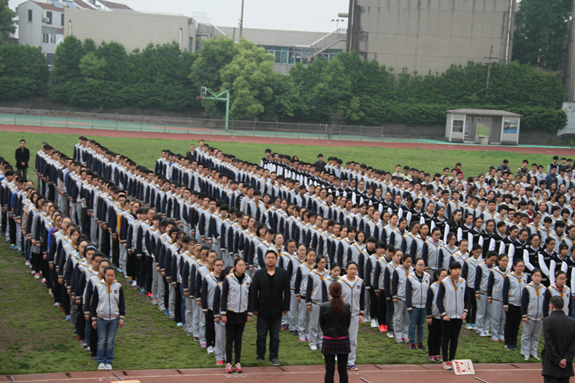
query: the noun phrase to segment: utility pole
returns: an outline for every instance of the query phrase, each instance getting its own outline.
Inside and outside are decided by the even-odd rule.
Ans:
[[[243,28],[244,10],[244,0],[242,0],[241,7],[241,16],[239,24],[240,29],[239,34],[239,39],[241,40],[243,32]]]
[[[493,57],[493,44],[491,44],[490,52],[490,56],[488,57],[483,57],[489,59],[488,72],[487,76],[486,91],[486,97],[488,94],[489,82],[490,76],[490,72],[492,64],[492,60],[495,59],[500,59],[497,57]]]

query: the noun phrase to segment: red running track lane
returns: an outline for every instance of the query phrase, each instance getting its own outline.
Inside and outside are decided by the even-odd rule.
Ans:
[[[261,383],[273,381],[275,383],[315,383],[323,381],[325,369],[323,365],[311,366],[257,367],[246,367],[243,374],[225,374],[223,368],[205,369],[181,369],[126,371],[117,370],[111,371],[103,371],[21,375],[12,376],[15,382],[59,383],[63,382],[76,383],[97,383],[118,381],[113,372],[125,381],[130,380],[137,380],[143,383],[182,383],[186,382],[203,383],[211,383],[230,382],[230,379],[237,379],[241,382],[250,382]],[[418,382],[433,383],[479,383],[473,375],[455,376],[453,372],[445,371],[439,364],[431,365],[359,365],[359,372],[348,372],[350,382],[357,383],[365,383],[364,379],[371,383],[381,382],[392,383]],[[489,383],[495,383],[517,381],[524,383],[541,383],[541,364],[530,364],[475,364],[475,376]],[[9,377],[1,376],[0,381],[10,381]]]
[[[532,154],[554,155],[575,156],[575,149],[547,147],[521,147],[499,146],[460,145],[413,143],[350,141],[286,138],[260,137],[197,134],[175,133],[126,131],[49,127],[10,125],[0,125],[0,131],[15,132],[61,134],[67,134],[91,136],[138,138],[148,138],[196,141],[200,139],[212,142],[258,143],[263,144],[281,144],[315,146],[365,147],[373,147],[403,149],[411,149],[416,148],[434,150],[490,151],[508,152]]]

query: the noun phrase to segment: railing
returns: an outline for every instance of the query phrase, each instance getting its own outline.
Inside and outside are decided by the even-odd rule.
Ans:
[[[287,138],[296,138],[328,140],[369,141],[389,141],[389,137],[420,138],[438,138],[437,127],[423,127],[423,131],[430,134],[407,132],[404,124],[388,124],[381,126],[356,126],[337,124],[324,124],[233,120],[229,120],[229,129],[225,131],[225,120],[221,119],[161,116],[131,115],[90,112],[62,111],[0,107],[0,130],[2,125],[15,125],[94,130],[112,130],[123,131],[175,133],[207,135],[222,135]]]

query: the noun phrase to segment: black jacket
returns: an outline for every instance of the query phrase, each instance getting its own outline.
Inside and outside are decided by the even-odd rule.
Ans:
[[[250,300],[250,312],[258,312],[258,316],[269,319],[280,319],[284,311],[289,311],[290,305],[290,280],[286,270],[276,267],[274,277],[273,286],[269,287],[269,275],[265,267],[256,272],[253,276],[252,280],[252,284],[250,288]]]
[[[15,152],[15,156],[16,164],[17,168],[27,168],[28,166],[29,161],[30,157],[30,153],[28,148],[24,148],[22,151],[19,147]],[[25,166],[20,165],[23,161],[25,164]]]
[[[344,315],[338,316],[333,310],[330,302],[323,302],[320,307],[320,325],[324,336],[336,338],[349,336],[349,328],[351,320],[351,308],[350,304],[346,303],[343,305],[345,310]]]
[[[563,310],[555,310],[547,317],[543,321],[544,348],[542,352],[542,375],[554,377],[569,377],[574,375],[573,364],[573,360],[575,356],[575,320],[565,314]],[[558,365],[562,359],[566,359],[568,365],[564,368],[560,368]]]

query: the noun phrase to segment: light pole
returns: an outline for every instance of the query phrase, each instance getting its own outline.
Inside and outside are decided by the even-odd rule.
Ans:
[[[241,41],[243,31],[243,27],[244,11],[244,0],[242,0],[241,7],[241,11],[240,25],[239,37]]]
[[[330,21],[335,22],[336,22],[336,28],[338,31],[339,27],[339,22],[343,22],[346,20],[342,19],[333,19]]]

